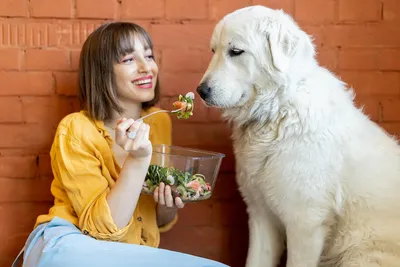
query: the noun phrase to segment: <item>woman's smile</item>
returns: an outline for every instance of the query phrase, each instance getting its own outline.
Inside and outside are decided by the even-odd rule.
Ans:
[[[153,88],[153,76],[149,75],[147,76],[138,78],[133,80],[132,83],[136,86],[141,89],[149,89]]]

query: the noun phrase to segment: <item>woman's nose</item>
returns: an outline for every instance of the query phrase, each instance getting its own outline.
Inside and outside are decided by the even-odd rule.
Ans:
[[[146,73],[150,71],[150,66],[148,62],[146,60],[142,59],[137,61],[138,63],[138,71],[141,73],[145,72]]]

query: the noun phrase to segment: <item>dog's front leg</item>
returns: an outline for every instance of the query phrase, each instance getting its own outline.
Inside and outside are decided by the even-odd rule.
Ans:
[[[274,267],[278,266],[284,247],[284,239],[279,230],[279,224],[280,224],[274,214],[270,211],[263,207],[256,208],[256,206],[250,205],[248,206],[249,222],[249,246],[246,267]]]
[[[318,225],[314,224],[307,220],[303,221],[299,220],[298,221],[294,221],[289,225],[286,226],[287,232],[287,248],[288,252],[287,267],[314,267],[318,266],[318,265],[323,248],[324,244],[324,240],[326,235],[326,229],[322,225]]]

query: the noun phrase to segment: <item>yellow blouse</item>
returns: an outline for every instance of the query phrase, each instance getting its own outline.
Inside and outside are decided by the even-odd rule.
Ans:
[[[48,214],[40,215],[37,219],[35,227],[39,224],[50,221],[55,216],[68,220],[75,225],[84,233],[98,239],[123,242],[158,247],[160,238],[160,232],[168,231],[177,221],[177,217],[170,223],[162,227],[157,227],[156,212],[156,204],[151,195],[141,195],[131,220],[127,226],[122,229],[118,228],[113,221],[106,199],[106,195],[114,185],[120,171],[121,167],[116,160],[112,149],[113,141],[102,121],[94,121],[90,119],[85,111],[68,114],[58,126],[50,153],[54,179],[51,186],[51,191],[55,199],[54,204],[50,209]],[[167,113],[159,113],[144,120],[151,126],[150,139],[153,144],[171,144],[171,119]],[[153,107],[146,111],[142,115],[155,111],[157,108]]]

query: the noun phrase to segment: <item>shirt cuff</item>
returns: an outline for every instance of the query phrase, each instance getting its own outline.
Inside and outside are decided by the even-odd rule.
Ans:
[[[103,193],[98,200],[96,204],[93,208],[92,213],[89,219],[84,225],[82,232],[91,236],[97,239],[116,241],[121,240],[126,234],[134,219],[133,216],[129,222],[126,226],[122,228],[118,228],[113,219],[111,215],[111,211],[106,198],[107,194]]]

